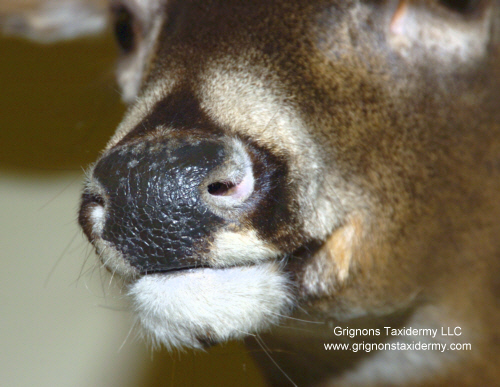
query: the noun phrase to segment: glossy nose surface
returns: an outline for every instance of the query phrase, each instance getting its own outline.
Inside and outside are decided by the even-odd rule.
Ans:
[[[211,140],[203,140],[186,142],[176,140],[162,143],[143,143],[136,145],[128,145],[117,149],[100,160],[94,169],[93,177],[105,192],[105,219],[101,238],[111,243],[126,258],[128,262],[142,273],[157,272],[198,266],[202,264],[201,254],[207,242],[208,235],[225,221],[210,211],[202,197],[202,190],[206,189],[204,182],[208,174],[225,161],[225,151],[223,145]]]

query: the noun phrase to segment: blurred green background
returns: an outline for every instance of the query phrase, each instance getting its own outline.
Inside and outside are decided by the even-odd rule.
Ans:
[[[94,161],[119,122],[125,109],[114,81],[114,58],[116,53],[110,33],[101,37],[51,45],[38,45],[15,38],[0,38],[0,349],[0,386],[260,386],[264,383],[243,345],[232,343],[212,349],[206,353],[171,354],[164,351],[153,352],[138,338],[135,330],[129,332],[134,322],[118,289],[109,283],[109,276],[96,267],[94,255],[75,223],[83,168]]]

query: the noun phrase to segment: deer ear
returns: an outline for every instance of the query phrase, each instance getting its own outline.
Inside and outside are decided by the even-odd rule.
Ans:
[[[106,0],[0,0],[0,27],[4,34],[21,36],[42,43],[50,43],[98,33],[104,29],[107,23],[107,10],[108,6]]]
[[[409,0],[400,0],[393,14],[388,30],[390,42],[394,49],[402,55],[415,60],[446,62],[450,64],[467,62],[476,60],[484,56],[490,42],[491,22],[493,15],[491,8],[492,2],[488,0],[434,0],[425,2]]]

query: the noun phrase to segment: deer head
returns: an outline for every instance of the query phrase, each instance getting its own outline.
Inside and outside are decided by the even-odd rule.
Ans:
[[[268,339],[296,354],[303,350],[309,357],[282,360],[291,378],[307,384],[323,382],[337,385],[476,385],[479,379],[490,385],[499,378],[494,363],[499,352],[498,311],[500,188],[500,116],[499,3],[495,1],[361,1],[349,0],[293,1],[111,1],[112,20],[121,52],[116,74],[129,110],[97,162],[89,169],[78,220],[107,270],[126,281],[133,306],[149,338],[168,347],[202,347],[263,332],[274,326]],[[407,352],[381,351],[358,357],[338,350],[335,358],[319,344],[339,338],[334,328],[341,325],[372,329],[382,344],[421,342],[451,345],[450,337],[421,330],[461,326],[460,341],[473,344],[474,352]],[[298,324],[286,316],[321,322],[303,331],[286,328]],[[390,335],[383,327],[416,328],[404,337]],[[280,385],[279,376],[270,371],[271,380]],[[302,372],[305,365],[313,372]]]

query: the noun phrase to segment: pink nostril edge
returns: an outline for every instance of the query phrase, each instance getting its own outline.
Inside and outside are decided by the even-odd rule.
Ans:
[[[244,201],[250,196],[254,189],[254,179],[252,171],[250,167],[247,169],[244,177],[240,183],[236,184],[230,181],[217,182],[213,183],[208,186],[208,191],[211,195],[216,196],[221,196],[226,197],[240,201]]]

